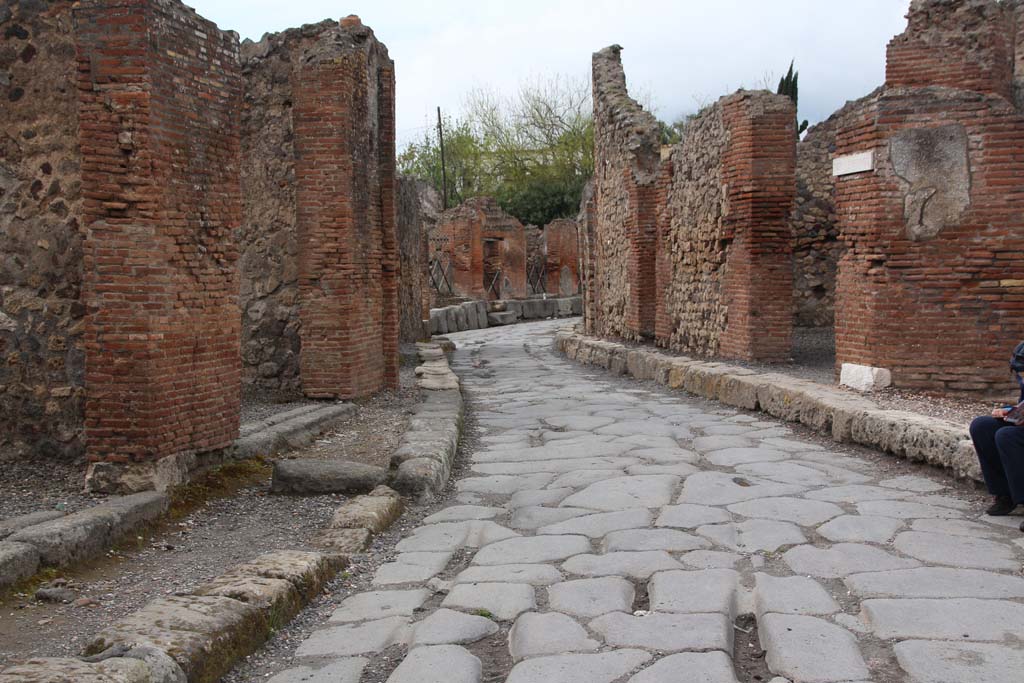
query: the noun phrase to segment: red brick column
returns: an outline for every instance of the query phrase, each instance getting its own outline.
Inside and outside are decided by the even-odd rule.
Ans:
[[[179,454],[229,446],[238,433],[240,381],[237,253],[231,237],[240,220],[239,133],[240,82],[237,64],[237,40],[182,5],[151,0],[85,1],[78,4],[75,14],[79,75],[80,135],[85,216],[83,295],[86,306],[86,432],[88,456],[95,461],[144,461]]]

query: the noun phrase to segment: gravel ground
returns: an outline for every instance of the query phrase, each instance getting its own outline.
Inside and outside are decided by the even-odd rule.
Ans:
[[[82,490],[86,467],[84,463],[79,464],[50,460],[42,462],[18,458],[7,460],[0,459],[0,519],[46,510],[64,510],[71,512],[86,508],[99,502],[103,497],[86,495]]]

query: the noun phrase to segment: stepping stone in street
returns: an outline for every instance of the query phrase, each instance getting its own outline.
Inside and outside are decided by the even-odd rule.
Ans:
[[[818,533],[832,542],[876,543],[883,544],[888,542],[905,525],[902,520],[887,517],[852,515],[845,515],[836,518],[818,528]]]
[[[559,570],[553,566],[545,564],[511,564],[507,565],[481,566],[470,566],[458,574],[454,579],[454,583],[517,583],[544,586],[557,583],[563,580],[563,576]]]
[[[510,683],[612,683],[650,660],[653,656],[641,650],[629,649],[622,649],[611,652],[592,654],[571,654],[532,658],[516,664],[506,682]]]
[[[1024,631],[1024,604],[1002,600],[983,600],[971,598],[944,598],[940,599],[867,599],[861,605],[863,619],[879,638],[973,641],[1016,641]]]
[[[642,552],[612,552],[601,555],[578,555],[571,558],[562,565],[563,570],[570,574],[592,577],[611,576],[627,576],[637,579],[646,579],[656,572],[682,568],[681,564],[664,551],[644,551]]]
[[[687,652],[664,657],[629,679],[628,683],[679,683],[680,672],[684,672],[692,683],[738,683],[734,673],[732,661],[724,652],[714,651],[712,652]]]
[[[791,456],[781,451],[767,448],[745,447],[738,447],[712,451],[704,455],[705,459],[718,467],[732,467],[752,463],[770,462],[784,460]]]
[[[560,561],[576,555],[590,552],[592,548],[590,540],[586,536],[570,535],[543,536],[512,538],[494,543],[484,547],[474,556],[473,563],[479,565],[495,565],[506,564],[511,559],[523,564],[531,564]]]
[[[732,519],[732,515],[726,510],[718,507],[690,504],[681,504],[677,505],[664,507],[655,523],[658,527],[674,527],[686,529],[693,529],[708,524],[728,522]]]
[[[925,532],[912,531],[901,533],[895,538],[894,545],[896,549],[905,554],[925,562],[967,568],[1002,570],[1018,570],[1021,563],[1017,552],[1012,545],[984,539]]]
[[[1024,649],[1011,645],[984,643],[909,640],[895,644],[894,649],[899,664],[915,683],[1014,683],[1019,680],[1024,667]]]
[[[679,477],[667,475],[648,475],[620,477],[595,483],[563,500],[561,506],[571,506],[606,511],[661,507],[670,503],[675,490],[679,483]]]
[[[890,571],[873,571],[846,576],[845,582],[852,592],[861,597],[951,598],[963,597],[1007,599],[1024,598],[1024,578],[973,569],[960,569],[945,567],[919,567],[921,568]]]
[[[386,683],[479,683],[482,675],[482,666],[480,660],[463,647],[453,645],[420,646],[412,650],[389,677]]]
[[[843,514],[843,510],[836,505],[826,502],[787,497],[772,497],[774,498],[757,499],[729,505],[728,510],[735,514],[750,518],[756,518],[790,522],[804,526],[815,526]]]
[[[821,578],[840,578],[851,574],[869,571],[881,571],[913,568],[921,565],[915,560],[900,558],[885,551],[868,545],[848,543],[840,543],[827,548],[819,548],[806,545],[798,546],[783,553],[783,559],[794,572]]]
[[[345,599],[328,620],[332,623],[347,623],[398,616],[411,616],[430,596],[430,591],[424,589],[408,590],[375,591],[356,594]]]
[[[573,652],[592,652],[600,648],[601,643],[588,637],[586,630],[571,617],[555,612],[541,613],[529,612],[519,616],[509,634],[509,649],[514,661],[518,662],[524,658]]]
[[[323,628],[314,631],[296,650],[296,657],[328,657],[347,656],[379,652],[395,644],[404,644],[408,641],[411,631],[409,617],[392,617],[363,623]]]
[[[734,617],[736,606],[736,595],[739,585],[739,573],[730,569],[709,569],[693,571],[668,571],[655,574],[648,585],[651,610],[656,612],[701,613],[715,612],[727,615],[731,621]]]
[[[548,588],[549,608],[556,611],[580,617],[589,618],[616,611],[632,611],[632,606],[635,595],[633,584],[619,577],[608,577],[604,578],[574,580],[553,585]]]
[[[577,516],[569,520],[548,525],[538,529],[537,534],[576,534],[583,535],[593,538],[600,538],[611,532],[650,526],[652,519],[651,511],[645,509],[626,510]]]
[[[759,623],[759,634],[762,646],[766,651],[766,662],[771,671],[795,681],[859,681],[868,679],[870,674],[859,649],[856,639],[852,633],[823,619],[809,616],[797,615],[767,614]]]
[[[661,613],[655,611],[641,617],[621,612],[613,612],[594,619],[588,624],[591,629],[602,636],[607,644],[614,647],[637,647],[665,652],[678,652],[688,650],[721,650],[732,653],[733,645],[733,627],[728,617],[723,614],[677,614]]]
[[[839,605],[817,581],[801,576],[777,577],[758,572],[755,576],[755,587],[754,591],[755,611],[759,619],[768,613],[815,615],[826,615],[836,613],[842,609]]]
[[[410,647],[415,647],[423,645],[464,644],[472,643],[497,633],[499,627],[493,620],[480,616],[466,614],[445,608],[441,608],[413,626]]]
[[[485,583],[471,584],[461,583],[454,586],[442,602],[443,607],[490,612],[496,619],[509,622],[522,613],[536,608],[535,595],[535,588],[528,584],[496,583]]]
[[[683,552],[692,550],[709,548],[711,544],[703,538],[673,529],[653,529],[646,528],[617,531],[607,534],[604,538],[601,549],[605,552],[624,551],[638,551],[661,550],[669,552]]]

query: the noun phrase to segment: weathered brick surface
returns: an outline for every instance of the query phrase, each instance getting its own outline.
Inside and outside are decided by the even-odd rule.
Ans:
[[[241,95],[237,39],[174,0],[81,1],[75,5],[80,139],[85,222],[83,297],[86,303],[86,431],[88,455],[94,460],[143,461],[183,452],[215,449],[229,445],[238,433],[240,372],[237,255],[232,236],[240,221],[238,109]]]
[[[303,52],[295,89],[294,114],[298,213],[300,314],[302,345],[300,364],[304,394],[319,398],[349,398],[366,395],[386,387],[398,387],[398,261],[395,222],[394,66],[385,48],[356,17],[345,18],[329,40],[321,40]]]
[[[432,242],[434,247],[446,251],[451,261],[453,287],[457,295],[475,299],[523,298],[527,295],[526,278],[526,260],[527,252],[525,230],[519,221],[502,210],[493,198],[479,197],[468,200],[460,206],[443,212]],[[500,274],[491,290],[494,274]]]
[[[439,193],[427,183],[409,176],[399,176],[397,194],[397,215],[396,226],[398,238],[400,263],[399,299],[400,341],[406,343],[421,341],[430,334],[428,329],[425,334],[423,320],[429,320],[430,298],[431,291],[428,272],[429,258],[428,235],[439,219],[441,199]]]
[[[77,458],[84,452],[84,352],[82,330],[85,309],[81,302],[82,244],[81,158],[77,143],[78,115],[75,87],[76,64],[70,3],[14,3],[0,6],[0,148],[0,450],[33,457]]]
[[[837,363],[850,362],[889,368],[896,386],[995,395],[1008,390],[1005,350],[1024,337],[1024,280],[1020,272],[1024,246],[1024,119],[1011,98],[1012,26],[1002,5],[986,0],[955,2],[916,0],[911,6],[907,31],[889,43],[886,87],[871,104],[838,132],[836,155],[872,150],[876,170],[836,178],[836,205],[841,234],[847,248],[839,267],[836,302]]]
[[[542,235],[542,247],[544,256],[546,279],[546,294],[553,296],[572,296],[578,293],[579,273],[579,247],[576,221],[569,219],[559,219],[545,226]]]
[[[657,122],[628,96],[617,46],[594,54],[595,148],[597,167],[593,219],[588,219],[586,197],[583,217],[587,328],[602,335],[651,340],[675,350],[745,359],[778,360],[789,356],[792,326],[792,240],[788,218],[793,200],[795,154],[794,110],[789,99],[769,93],[741,91],[718,101],[690,122],[682,142],[661,163]]]

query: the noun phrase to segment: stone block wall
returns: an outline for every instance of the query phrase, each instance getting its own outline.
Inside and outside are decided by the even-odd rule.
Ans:
[[[836,178],[836,212],[846,250],[839,264],[836,303],[837,364],[848,362],[890,369],[895,386],[993,396],[1008,394],[1012,386],[1006,366],[1007,353],[1024,335],[1024,278],[1021,265],[1024,243],[1024,121],[1012,95],[1014,25],[1008,4],[985,0],[916,0],[911,4],[907,30],[889,43],[886,86],[871,104],[837,131],[837,155],[871,152],[874,169]]]
[[[0,128],[5,132],[0,137],[0,454],[30,455],[48,458],[75,459],[83,454],[85,363],[83,329],[85,309],[81,301],[82,239],[81,157],[77,142],[78,114],[75,80],[77,70],[71,3],[14,3],[0,5]]]
[[[527,247],[524,227],[518,220],[504,212],[492,197],[479,197],[468,200],[460,206],[443,212],[437,230],[443,237],[434,243],[446,250],[451,260],[453,286],[456,295],[474,299],[504,299],[523,298],[527,295],[526,268]],[[488,289],[494,274],[498,274],[496,292]]]
[[[576,221],[569,219],[558,219],[543,228],[543,250],[546,278],[546,293],[550,296],[566,297],[577,295],[579,287],[579,255],[578,230]]]
[[[238,434],[240,373],[237,253],[231,234],[241,221],[238,108],[241,100],[237,35],[225,32],[175,0],[125,0],[118,2],[82,1],[75,5],[78,63],[79,120],[84,210],[83,298],[86,305],[86,438],[89,458],[98,461],[134,462],[226,447]]]
[[[628,96],[617,45],[594,54],[595,154],[597,161],[593,219],[582,222],[584,235],[587,328],[599,334],[636,340],[649,339],[672,350],[744,359],[779,360],[789,357],[792,331],[792,242],[789,214],[793,203],[795,178],[795,113],[789,99],[766,92],[738,92],[709,107],[688,126],[684,139],[661,161],[657,121]]]
[[[399,176],[397,188],[397,216],[396,223],[400,260],[399,306],[399,340],[404,343],[420,341],[429,336],[429,330],[424,330],[424,321],[429,321],[430,300],[428,235],[439,220],[441,200],[439,193],[427,183],[409,176]]]
[[[398,258],[395,225],[394,68],[386,49],[355,16],[344,19],[329,40],[321,40],[303,52],[295,88],[294,117],[298,213],[300,318],[302,342],[300,365],[304,394],[316,398],[353,398],[398,385]]]

